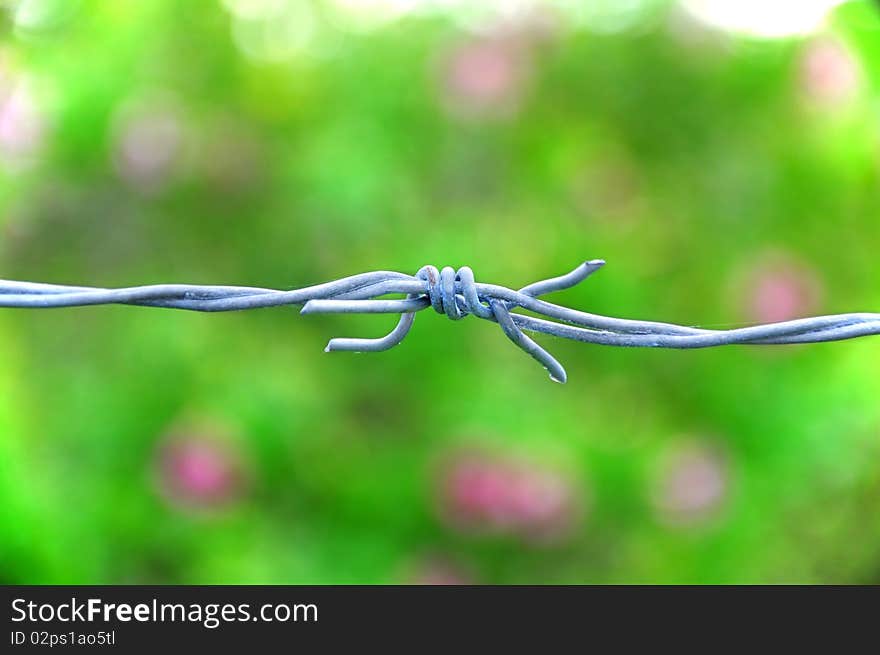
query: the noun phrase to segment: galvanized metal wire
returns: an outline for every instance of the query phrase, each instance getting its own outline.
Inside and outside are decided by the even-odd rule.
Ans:
[[[401,315],[395,329],[378,339],[333,338],[324,350],[372,352],[388,350],[398,344],[409,334],[416,313],[429,307],[455,321],[470,315],[497,323],[512,342],[543,365],[554,381],[565,382],[568,376],[560,363],[524,332],[540,333],[582,342],[612,346],[690,349],[736,344],[767,345],[798,344],[835,341],[880,334],[880,313],[854,313],[823,316],[724,330],[698,328],[660,322],[615,318],[578,311],[542,300],[538,297],[569,288],[585,280],[604,265],[603,259],[584,262],[566,275],[536,282],[516,290],[501,286],[476,282],[471,268],[423,267],[414,275],[389,271],[370,272],[300,289],[286,290],[246,287],[167,284],[110,289],[0,280],[0,307],[21,308],[50,308],[114,304],[138,305],[209,312],[234,311],[285,305],[302,305],[301,314],[360,313],[389,313]],[[404,293],[405,298],[390,299],[383,296]],[[515,313],[518,308],[539,316]]]

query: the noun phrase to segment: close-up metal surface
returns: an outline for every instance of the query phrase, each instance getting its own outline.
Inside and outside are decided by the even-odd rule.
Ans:
[[[509,340],[546,367],[552,380],[564,383],[568,377],[560,362],[522,331],[540,333],[577,341],[610,346],[691,349],[738,344],[777,345],[829,342],[880,334],[880,313],[850,313],[806,318],[724,330],[716,330],[659,322],[609,317],[576,310],[542,300],[538,297],[577,285],[605,265],[603,259],[584,262],[565,275],[532,283],[517,290],[497,285],[476,282],[472,269],[424,266],[414,275],[389,271],[368,272],[317,285],[291,290],[230,286],[168,284],[109,289],[0,280],[0,308],[54,308],[114,304],[150,306],[208,312],[232,311],[288,305],[302,306],[301,314],[356,313],[384,313],[401,314],[397,326],[385,336],[377,339],[331,338],[325,351],[379,352],[398,345],[411,330],[415,313],[429,307],[455,321],[470,315],[498,323]],[[546,318],[513,313],[518,307]],[[406,299],[384,299],[388,294],[406,294]]]

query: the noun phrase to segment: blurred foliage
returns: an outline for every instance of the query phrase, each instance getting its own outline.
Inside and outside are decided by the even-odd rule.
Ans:
[[[295,287],[372,269],[414,271],[424,264],[471,265],[479,280],[515,286],[567,271],[584,259],[605,257],[609,267],[558,301],[599,313],[713,326],[758,321],[756,293],[801,312],[879,311],[880,16],[872,2],[839,6],[820,34],[764,41],[713,30],[668,3],[652,2],[627,29],[595,31],[542,3],[519,18],[469,29],[442,13],[417,13],[363,26],[329,3],[288,3],[285,18],[256,19],[246,11],[272,2],[6,2],[0,37],[0,259],[5,278],[100,286],[179,282]],[[0,579],[7,583],[360,583],[450,580],[493,583],[880,582],[880,420],[877,339],[770,350],[738,347],[700,352],[607,349],[557,341],[549,344],[570,372],[568,385],[557,385],[489,325],[422,314],[405,345],[381,355],[326,355],[320,350],[329,336],[380,335],[392,317],[299,317],[293,308],[207,315],[125,307],[0,312]],[[568,532],[549,543],[527,538],[545,486],[566,497]],[[450,456],[475,450],[479,471],[449,480]],[[443,510],[444,480],[464,487],[464,506]],[[169,450],[162,444],[194,438],[207,449]],[[788,278],[766,269],[766,261],[783,262]],[[473,512],[470,523],[451,520],[448,511]],[[506,528],[474,530],[473,520]]]

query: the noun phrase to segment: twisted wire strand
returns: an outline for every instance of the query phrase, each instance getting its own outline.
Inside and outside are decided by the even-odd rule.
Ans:
[[[414,276],[392,271],[373,271],[299,289],[286,290],[233,286],[167,284],[110,289],[0,280],[0,308],[53,308],[113,304],[137,305],[210,312],[231,311],[301,304],[301,314],[393,313],[401,315],[395,328],[380,339],[333,338],[324,350],[372,352],[385,351],[399,344],[409,333],[416,313],[429,307],[455,321],[470,315],[497,323],[512,342],[543,365],[554,381],[566,382],[567,374],[559,362],[524,332],[540,333],[577,341],[611,346],[692,349],[736,344],[775,345],[826,342],[880,334],[880,313],[854,313],[823,316],[724,330],[705,329],[660,322],[615,318],[579,311],[541,300],[541,296],[575,286],[604,266],[604,260],[586,261],[565,275],[536,282],[518,289],[476,282],[471,268],[423,266]],[[403,300],[382,297],[393,294],[404,294]],[[541,317],[513,312],[517,309],[527,310]]]

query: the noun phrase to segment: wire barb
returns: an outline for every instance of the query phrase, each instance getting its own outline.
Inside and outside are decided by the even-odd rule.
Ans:
[[[512,342],[544,366],[554,381],[564,383],[568,376],[559,361],[523,332],[540,333],[577,341],[611,346],[689,349],[736,344],[773,345],[827,342],[880,334],[880,313],[855,313],[816,317],[726,330],[710,330],[667,323],[615,318],[582,312],[541,300],[541,296],[576,286],[605,265],[603,259],[584,262],[568,274],[533,283],[518,290],[476,282],[472,269],[424,266],[414,276],[392,271],[374,271],[300,289],[286,291],[251,287],[170,284],[113,289],[92,288],[0,280],[0,307],[21,308],[45,308],[116,304],[125,304],[211,312],[243,310],[286,305],[302,305],[300,314],[359,313],[389,313],[401,315],[395,328],[382,338],[331,338],[324,351],[380,352],[396,346],[409,334],[416,313],[429,307],[455,321],[470,315],[497,323]],[[515,313],[516,308],[528,311],[544,318]],[[395,294],[405,295],[403,299],[383,298]]]

